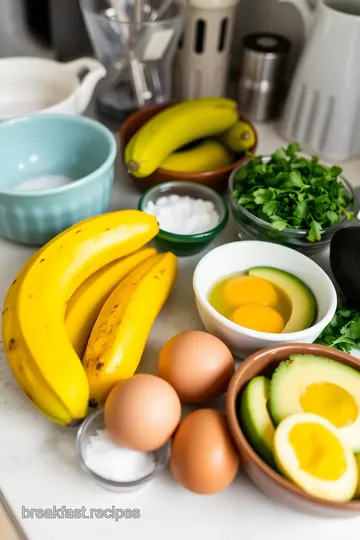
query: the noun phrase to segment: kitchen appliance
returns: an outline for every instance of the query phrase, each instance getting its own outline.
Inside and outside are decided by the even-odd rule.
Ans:
[[[238,0],[189,0],[187,6],[187,22],[177,59],[175,76],[176,86],[176,94],[179,99],[190,99],[209,96],[221,96],[226,95],[230,60],[231,44],[235,12]]]
[[[5,120],[11,118],[38,112],[64,113],[75,115],[83,114],[88,105],[98,82],[106,75],[106,71],[99,61],[92,58],[81,58],[65,63],[61,63],[49,58],[33,57],[12,57],[0,59],[0,120]]]
[[[116,1],[117,8],[109,7],[109,0],[81,0],[81,6],[88,31],[97,57],[107,67],[108,75],[98,99],[99,108],[101,113],[115,122],[121,122],[130,114],[142,106],[167,101],[172,98],[172,63],[184,25],[184,8],[182,0],[173,0],[159,18],[154,16],[163,5],[163,0],[153,0],[143,6],[142,20],[136,19],[134,8],[137,2],[125,3]]]
[[[254,33],[244,37],[243,44],[244,54],[238,89],[238,101],[240,110],[253,121],[258,122],[266,121],[276,117],[280,109],[285,91],[284,74],[289,53],[291,49],[291,42],[282,36],[270,33]]]
[[[281,35],[288,39],[292,45],[287,64],[287,70],[283,78],[290,79],[305,43],[309,36],[311,29],[313,17],[313,8],[318,0],[240,0],[235,14],[230,83],[230,95],[236,99],[238,88],[238,80],[241,72],[243,53],[242,46],[244,37],[251,33],[266,32]]]
[[[360,53],[360,2],[356,0],[321,0],[316,11],[313,30],[296,71],[288,97],[281,124],[281,133],[284,138],[298,141],[306,151],[317,154],[323,158],[334,161],[342,161],[360,154],[360,73],[358,67],[358,60]]]

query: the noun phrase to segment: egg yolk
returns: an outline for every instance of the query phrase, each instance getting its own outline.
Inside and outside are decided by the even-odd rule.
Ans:
[[[274,308],[277,304],[278,300],[276,291],[273,285],[265,279],[254,276],[239,276],[231,279],[226,282],[223,289],[224,299],[230,306],[239,307],[249,304],[255,304],[268,305]]]
[[[234,310],[230,318],[235,323],[247,328],[263,332],[276,333],[280,333],[283,329],[285,325],[285,322],[283,318],[277,311],[270,307],[265,305],[245,305]]]
[[[302,423],[294,426],[289,433],[289,441],[298,459],[300,468],[307,473],[323,480],[330,481],[335,481],[339,479],[346,470],[347,466],[346,457],[341,444],[337,437],[322,425],[315,423]]]
[[[303,391],[300,397],[300,403],[304,412],[313,413],[323,417],[330,421],[336,427],[341,428],[352,424],[356,419],[358,415],[358,407],[352,395],[342,388],[332,383],[326,382],[312,383]]]

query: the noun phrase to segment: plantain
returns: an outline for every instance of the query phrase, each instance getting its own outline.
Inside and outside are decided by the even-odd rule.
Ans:
[[[193,141],[220,134],[236,123],[238,116],[236,102],[225,98],[200,98],[179,103],[168,108],[153,117],[140,128],[129,142],[125,151],[125,161],[128,171],[136,177],[145,177],[153,173],[168,156],[183,146]]]
[[[229,153],[221,143],[215,140],[206,140],[192,149],[176,152],[167,157],[161,164],[160,167],[166,170],[178,172],[204,172],[213,171],[231,164],[232,160],[231,156]]]
[[[20,386],[39,410],[54,422],[64,425],[73,425],[79,422],[86,416],[89,396],[89,386],[85,371],[67,336],[64,319],[66,306],[73,292],[92,274],[114,260],[138,250],[158,233],[158,225],[154,217],[135,210],[129,210],[104,214],[76,224],[57,236],[36,253],[25,265],[9,290],[5,301],[2,322],[4,349],[13,372]]]
[[[127,274],[143,261],[156,253],[155,249],[150,247],[146,247],[126,257],[118,259],[102,268],[89,277],[74,293],[70,299],[66,309],[65,320],[67,335],[75,350],[81,359],[86,349],[87,342],[97,318],[104,303],[113,290]]]
[[[93,328],[83,359],[83,364],[88,377],[90,388],[90,405],[99,406],[103,405],[111,389],[121,380],[131,377],[135,372],[141,359],[149,334],[156,317],[162,308],[169,295],[177,275],[177,258],[171,253],[155,255],[147,259],[130,273],[111,294],[105,303]]]

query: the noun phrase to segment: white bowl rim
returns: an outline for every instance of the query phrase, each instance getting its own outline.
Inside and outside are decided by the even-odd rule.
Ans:
[[[215,310],[204,295],[200,293],[197,286],[198,276],[203,267],[206,263],[206,261],[213,252],[218,251],[231,244],[236,245],[252,245],[258,249],[263,245],[274,245],[278,249],[282,249],[292,253],[296,251],[291,248],[277,244],[272,244],[268,242],[252,240],[246,241],[236,241],[221,245],[208,252],[198,263],[193,274],[193,288],[197,299],[208,312],[216,319],[218,323],[233,331],[245,336],[261,340],[265,340],[278,343],[291,341],[295,343],[311,335],[322,331],[331,321],[335,313],[337,305],[337,294],[334,286],[330,278],[322,268],[310,258],[299,252],[295,252],[302,258],[307,259],[307,262],[322,278],[327,283],[329,291],[329,300],[330,306],[325,315],[313,325],[301,331],[286,333],[269,333],[252,330],[234,323]]]

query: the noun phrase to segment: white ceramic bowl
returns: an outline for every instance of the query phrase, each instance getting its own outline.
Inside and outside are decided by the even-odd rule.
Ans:
[[[239,241],[220,246],[206,254],[200,261],[195,270],[193,278],[193,284],[198,312],[206,330],[220,338],[228,346],[235,356],[243,358],[263,348],[277,344],[290,343],[313,343],[334,316],[337,305],[337,298],[336,291],[332,282],[326,273],[313,261],[304,255],[290,248],[277,244],[259,241]],[[275,334],[256,331],[239,326],[217,312],[210,304],[208,300],[208,295],[213,285],[221,279],[236,272],[243,272],[255,266],[267,266],[277,268],[288,272],[299,278],[312,290],[317,302],[317,319],[314,325],[302,331],[282,334]]]

